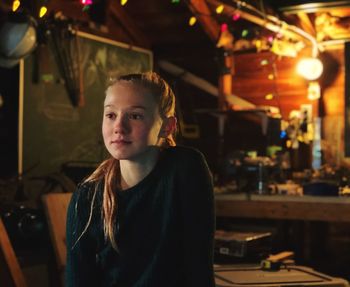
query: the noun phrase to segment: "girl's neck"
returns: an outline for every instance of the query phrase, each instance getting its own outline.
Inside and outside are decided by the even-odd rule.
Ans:
[[[152,148],[145,153],[141,159],[140,158],[136,161],[132,160],[120,160],[121,184],[121,189],[124,190],[133,187],[141,181],[152,171],[156,164],[158,159],[159,153],[159,148]]]

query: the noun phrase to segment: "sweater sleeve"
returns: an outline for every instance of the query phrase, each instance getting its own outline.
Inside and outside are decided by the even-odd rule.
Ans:
[[[213,263],[213,247],[214,241],[215,219],[213,189],[212,177],[203,155],[197,151],[194,151],[194,154],[186,157],[183,164],[183,169],[181,173],[181,207],[184,232],[183,234],[184,250],[184,260],[186,287],[211,287],[215,286],[214,280]]]
[[[89,232],[87,232],[79,239],[87,223],[90,210],[90,204],[88,198],[88,190],[81,185],[73,194],[68,208],[66,226],[66,235],[67,257],[65,275],[65,287],[97,286],[96,265],[95,243],[89,234]]]

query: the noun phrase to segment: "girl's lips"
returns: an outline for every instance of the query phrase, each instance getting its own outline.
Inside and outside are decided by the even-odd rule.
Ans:
[[[132,141],[122,140],[115,140],[110,142],[113,144],[121,145],[124,144],[130,144],[131,142]]]

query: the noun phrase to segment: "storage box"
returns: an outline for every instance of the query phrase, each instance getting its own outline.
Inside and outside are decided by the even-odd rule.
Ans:
[[[271,249],[271,232],[252,232],[230,231],[217,230],[215,233],[215,255],[222,255],[234,258],[246,259],[250,258],[256,259],[262,256],[259,255],[268,255]]]
[[[302,266],[297,266],[293,265],[284,267],[277,271],[265,271],[260,268],[260,266],[251,267],[223,266],[215,267],[215,279],[216,287],[237,287],[241,286],[252,287],[264,287],[289,286],[298,287],[296,286],[305,287],[309,286],[336,287],[348,287],[349,283],[344,279],[336,278],[317,272],[310,268]]]

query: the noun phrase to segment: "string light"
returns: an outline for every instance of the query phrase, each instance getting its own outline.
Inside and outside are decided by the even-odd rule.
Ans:
[[[192,16],[189,20],[189,25],[192,26],[196,23],[197,20],[196,17]]]
[[[13,0],[12,9],[13,13],[14,12],[19,8],[20,4],[21,4],[19,0],[15,0],[14,2]]]
[[[265,94],[265,99],[268,100],[272,100],[274,97],[275,96],[271,93],[270,93],[266,95]]]
[[[122,6],[126,5],[126,4],[128,0],[121,0],[120,2]]]
[[[40,9],[39,14],[39,18],[40,18],[44,17],[47,12],[47,7],[46,6],[42,6]]]
[[[93,1],[91,0],[80,0],[80,3],[85,6],[90,5],[94,4],[93,3]]]
[[[268,77],[269,80],[273,80],[274,79],[274,75],[273,74],[269,74]]]
[[[287,134],[288,133],[284,130],[283,129],[280,133],[280,137],[281,139],[286,138]]]
[[[246,37],[248,35],[249,31],[246,29],[245,28],[242,32],[242,37]]]
[[[180,2],[180,0],[171,0],[171,3],[174,4],[179,4]]]
[[[269,64],[269,61],[266,59],[264,59],[260,62],[261,66],[265,66]]]
[[[260,40],[255,40],[254,42],[256,47],[258,51],[260,51],[262,47],[262,41]]]
[[[239,20],[241,16],[240,13],[236,12],[232,15],[232,20],[234,21],[238,21]]]
[[[218,14],[221,14],[222,13],[224,9],[224,5],[223,4],[219,5],[216,9],[216,13]]]
[[[319,99],[321,95],[321,91],[319,83],[315,81],[313,81],[309,83],[308,90],[308,94],[307,96],[309,100],[315,100]]]
[[[228,29],[228,25],[225,23],[224,22],[221,26],[221,32],[227,31]]]

